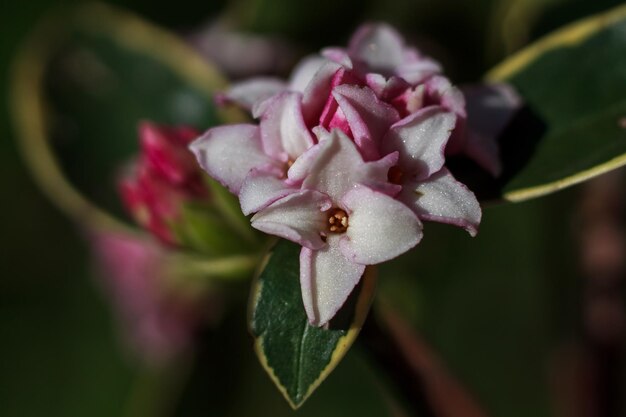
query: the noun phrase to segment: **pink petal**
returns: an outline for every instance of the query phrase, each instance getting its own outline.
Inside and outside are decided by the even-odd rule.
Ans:
[[[390,76],[395,67],[403,63],[404,57],[404,41],[398,32],[390,26],[386,24],[368,24],[360,27],[355,33],[350,41],[348,51],[350,55],[366,64],[369,68],[370,72],[377,72]]]
[[[403,79],[396,76],[392,76],[388,78],[376,73],[366,74],[366,80],[367,86],[373,90],[377,96],[383,100],[388,101],[396,97],[411,86]]]
[[[326,229],[327,216],[324,212],[332,206],[329,197],[317,191],[303,190],[289,195],[276,201],[253,216],[251,222],[253,227],[266,233],[278,236],[290,240],[310,249],[318,249],[326,245],[320,236],[320,232]]]
[[[372,190],[363,186],[359,186],[346,194],[342,201],[342,205],[348,212],[348,228],[346,232],[346,239],[341,240],[341,248],[346,257],[356,263],[368,265],[380,263],[396,257],[412,248],[422,239],[422,225],[416,215],[404,204],[384,194]]]
[[[234,84],[227,92],[216,96],[218,102],[232,102],[248,110],[252,110],[255,105],[276,94],[282,91],[286,90],[287,86],[285,82],[277,78],[267,77],[260,77],[250,79]]]
[[[448,110],[453,112],[458,116],[462,118],[467,117],[466,110],[466,104],[464,95],[458,88],[451,84],[450,80],[443,76],[434,76],[425,83],[426,92],[431,104],[440,105]]]
[[[421,84],[415,87],[409,87],[401,94],[395,97],[391,102],[394,107],[398,110],[401,118],[404,118],[418,111],[424,107],[424,85]]]
[[[330,235],[327,239],[327,245],[319,250],[302,249],[300,257],[300,277],[303,302],[310,324],[317,326],[324,325],[335,316],[337,312],[343,305],[363,274],[366,266],[354,263],[345,258],[339,246],[341,235]]]
[[[260,168],[276,166],[276,162],[261,150],[260,131],[257,125],[239,124],[222,126],[210,129],[202,136],[191,144],[189,148],[195,155],[200,165],[207,173],[229,189],[233,194],[238,194],[241,186],[249,171],[254,168]]]
[[[271,99],[271,101],[263,115],[260,125],[263,148],[267,154],[285,162],[289,160],[294,160],[314,144],[312,135],[307,128],[302,117],[301,104],[301,94],[285,92],[278,95]]]
[[[371,160],[379,157],[378,145],[380,141],[392,125],[399,120],[398,112],[388,104],[381,101],[370,88],[351,85],[339,85],[333,89],[333,95],[347,119],[355,141],[366,160]]]
[[[445,162],[444,153],[444,148],[456,121],[455,115],[438,106],[432,106],[421,110],[395,124],[383,141],[382,148],[385,153],[396,151],[400,152],[400,160],[399,165],[405,174],[415,175],[420,179],[427,178],[435,172],[439,171]]]
[[[242,211],[245,216],[256,212],[268,206],[274,202],[292,193],[299,191],[296,187],[288,185],[283,179],[279,178],[280,172],[270,172],[253,169],[247,176],[242,185],[239,195],[239,199]]]
[[[311,126],[317,123],[326,104],[332,88],[332,84],[336,73],[342,69],[341,65],[333,62],[327,62],[316,72],[311,80],[308,84],[303,93],[302,104],[302,109],[303,117],[307,125]]]
[[[424,182],[415,182],[406,184],[399,198],[412,208],[421,219],[446,223],[465,228],[474,237],[481,219],[481,208],[474,194],[463,184],[455,180],[448,170],[444,168]]]
[[[318,124],[329,130],[336,127],[342,129],[347,135],[351,136],[351,134],[348,123],[345,116],[339,107],[337,101],[331,93],[335,87],[345,84],[359,84],[360,80],[355,75],[355,74],[341,67],[332,77],[328,91],[324,91],[323,95],[325,102],[318,120]]]

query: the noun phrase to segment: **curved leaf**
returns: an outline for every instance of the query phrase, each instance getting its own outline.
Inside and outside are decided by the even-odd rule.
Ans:
[[[151,119],[159,123],[176,125],[183,124],[203,129],[237,116],[216,108],[212,98],[213,92],[225,86],[225,81],[214,68],[175,36],[127,12],[102,4],[82,5],[69,13],[47,19],[25,42],[14,64],[12,84],[14,116],[23,154],[40,186],[59,207],[76,219],[91,224],[124,227],[111,213],[122,214],[115,186],[115,176],[120,164],[138,152],[136,125],[142,119]]]
[[[489,197],[501,196],[508,201],[520,201],[544,195],[583,181],[626,164],[626,7],[622,6],[613,10],[570,25],[548,36],[513,56],[487,74],[487,81],[508,82],[516,88],[526,103],[526,108],[516,117],[500,139],[504,173],[500,179],[490,185]]]
[[[326,328],[310,326],[302,302],[299,279],[299,258],[300,246],[287,241],[281,240],[274,246],[256,282],[251,295],[251,308],[250,327],[255,339],[255,350],[263,366],[285,398],[293,408],[298,408],[333,370],[343,357],[354,341],[364,321],[372,299],[375,281],[375,275],[370,267],[342,309]]]

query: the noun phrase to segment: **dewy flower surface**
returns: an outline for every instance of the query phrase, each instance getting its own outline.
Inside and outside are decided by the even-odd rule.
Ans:
[[[443,76],[439,64],[406,45],[396,31],[387,25],[365,25],[355,33],[347,48],[326,48],[320,56],[307,58],[296,69],[289,82],[266,78],[253,79],[236,85],[220,98],[223,102],[233,102],[251,111],[261,123],[223,126],[210,129],[190,147],[205,170],[239,197],[243,213],[252,215],[252,227],[301,244],[300,277],[304,305],[311,324],[324,325],[336,314],[360,279],[366,266],[390,260],[415,246],[422,239],[422,220],[439,221],[463,227],[472,235],[476,234],[481,216],[480,207],[473,193],[455,179],[445,166],[446,154],[467,152],[465,100],[462,93]],[[473,152],[485,156],[479,163],[492,172],[498,171],[497,150],[495,145],[484,152]]]

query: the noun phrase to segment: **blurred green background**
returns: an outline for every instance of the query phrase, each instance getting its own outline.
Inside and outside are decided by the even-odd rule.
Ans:
[[[486,208],[479,236],[472,240],[462,232],[437,225],[427,225],[425,241],[413,252],[382,268],[389,275],[381,285],[381,294],[397,299],[411,321],[442,358],[451,373],[461,381],[491,416],[560,416],[556,384],[569,384],[555,369],[562,352],[571,352],[584,345],[582,318],[583,277],[579,271],[575,233],[580,186],[546,198],[517,205]],[[0,6],[0,98],[0,188],[3,194],[0,221],[0,416],[139,416],[144,394],[142,370],[125,352],[117,336],[114,318],[90,266],[88,250],[78,230],[36,188],[18,154],[10,121],[9,91],[11,62],[26,34],[45,13],[78,2],[33,0],[25,3],[5,2]],[[493,64],[533,39],[571,20],[620,4],[615,1],[534,0],[426,1],[397,0],[354,2],[267,0],[196,2],[133,1],[113,2],[165,27],[187,33],[219,13],[228,13],[244,29],[290,38],[300,53],[312,52],[327,44],[343,44],[360,21],[384,19],[398,26],[427,51],[443,61],[449,74],[457,82],[476,81]],[[217,334],[207,335],[206,346],[189,381],[182,388],[182,400],[176,401],[175,414],[183,416],[288,416],[291,411],[255,361],[242,316],[234,315]],[[386,391],[375,393],[376,370],[368,365],[358,346],[298,414],[303,415],[388,415]],[[206,358],[225,358],[219,364]],[[616,415],[626,415],[623,407]]]

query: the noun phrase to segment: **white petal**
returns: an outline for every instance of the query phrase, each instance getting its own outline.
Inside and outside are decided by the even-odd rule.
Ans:
[[[472,236],[476,235],[481,218],[481,208],[474,194],[463,184],[455,180],[448,170],[444,168],[424,182],[406,184],[400,197],[408,206],[412,208],[421,219],[446,223],[465,228]]]
[[[225,94],[218,96],[219,99],[233,102],[246,109],[251,110],[254,106],[275,94],[279,93],[287,88],[285,82],[279,79],[270,77],[257,77],[234,84]]]
[[[302,59],[294,69],[290,78],[289,85],[290,90],[303,93],[314,77],[320,68],[328,62],[328,60],[321,56],[317,55],[312,55]]]
[[[239,195],[239,199],[242,211],[244,215],[248,215],[257,212],[283,197],[284,197],[299,190],[298,189],[285,183],[284,179],[279,178],[280,173],[255,170],[252,170],[247,176],[242,185]]]
[[[378,145],[393,123],[397,122],[399,118],[398,112],[388,104],[381,101],[370,88],[344,84],[334,88],[333,95],[345,115],[355,140],[361,152],[366,160],[371,160],[379,157]]]
[[[190,144],[189,148],[195,155],[200,165],[207,173],[229,189],[233,194],[238,194],[242,184],[249,171],[255,168],[265,168],[275,166],[276,162],[264,153],[261,146],[259,126],[245,124],[219,126],[211,129],[202,136]]]
[[[440,73],[442,69],[439,63],[429,58],[419,58],[411,62],[405,62],[396,69],[396,74],[407,82],[412,85],[416,85],[421,83],[425,80],[434,75]]]
[[[310,147],[314,144],[313,139],[303,120],[301,109],[301,93],[281,93],[273,98],[264,113],[260,125],[263,148],[267,154],[271,155],[286,162],[289,159],[294,160]]]
[[[451,131],[455,127],[456,119],[454,113],[446,111],[441,106],[430,106],[410,115],[393,126],[383,141],[382,148],[387,154],[397,150],[400,154],[400,166],[406,174],[416,175],[419,179],[426,178],[440,170],[445,161],[444,150]]]
[[[300,257],[300,277],[303,301],[310,324],[317,326],[321,326],[327,323],[343,305],[363,274],[366,266],[353,263],[344,257],[341,251],[339,241],[343,238],[338,235],[330,235],[327,240],[327,245],[319,250],[302,249]]]
[[[398,65],[402,64],[404,57],[404,43],[402,37],[391,26],[384,24],[375,24],[371,25],[363,25],[356,31],[349,43],[349,53],[363,62],[369,67],[370,72],[379,72],[385,75],[389,75]]]
[[[261,231],[287,239],[309,248],[314,249],[322,248],[325,244],[320,236],[320,232],[325,230],[327,222],[327,216],[324,212],[332,206],[328,196],[318,192],[308,190],[304,190],[289,195],[276,201],[253,216],[251,220],[252,226]]]
[[[422,238],[422,227],[421,223],[414,213],[404,204],[384,194],[372,190],[364,186],[360,186],[349,192],[342,200],[342,205],[348,210],[348,228],[346,232],[346,239],[341,241],[341,247],[344,254],[351,260],[357,263],[369,265],[383,262],[391,259],[407,251],[416,245]]]
[[[300,157],[292,166],[289,171],[289,178],[295,180],[304,179],[302,188],[316,190],[327,194],[335,202],[339,201],[345,194],[357,184],[362,183],[385,184],[387,180],[388,165],[393,162],[394,156],[389,156],[380,161],[365,163],[354,143],[340,130],[334,129],[329,136]]]

